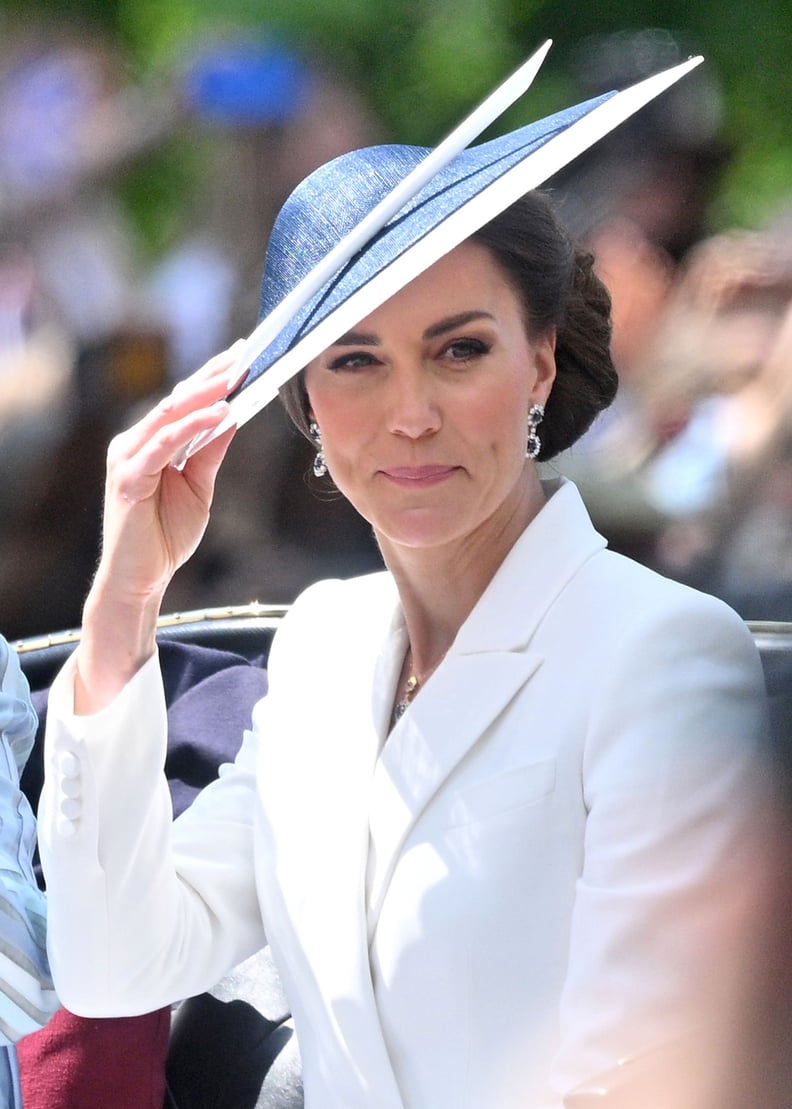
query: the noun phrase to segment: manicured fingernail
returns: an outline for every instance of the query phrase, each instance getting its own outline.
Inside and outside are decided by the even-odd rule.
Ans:
[[[232,372],[227,379],[226,384],[228,392],[232,391],[240,384],[247,374],[249,369],[248,365],[244,362],[235,366]]]

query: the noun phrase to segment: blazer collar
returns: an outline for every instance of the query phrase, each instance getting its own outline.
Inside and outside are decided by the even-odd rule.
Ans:
[[[594,528],[576,486],[563,477],[542,482],[547,502],[516,542],[456,637],[452,650],[458,654],[478,653],[494,650],[519,650],[530,642],[536,629],[559,595],[585,562],[606,546],[606,541]]]
[[[374,769],[370,799],[370,868],[368,928],[371,939],[398,855],[415,822],[457,765],[542,663],[542,656],[530,646],[534,633],[553,603],[582,565],[605,546],[605,541],[594,529],[575,486],[563,479],[546,484],[547,503],[518,540],[457,635],[451,649],[426,686],[391,732]],[[378,665],[375,692],[375,719],[379,727],[386,728],[407,638],[398,612]]]

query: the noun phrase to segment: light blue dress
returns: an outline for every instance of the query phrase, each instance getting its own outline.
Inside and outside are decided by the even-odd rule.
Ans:
[[[28,684],[21,670],[16,653],[0,635],[0,1105],[3,1109],[21,1106],[17,1061],[13,1044],[24,1036],[44,1026],[58,1007],[46,953],[46,896],[38,889],[32,867],[36,835],[35,818],[28,802],[20,789],[20,777],[33,745],[37,723],[36,715],[30,701]]]

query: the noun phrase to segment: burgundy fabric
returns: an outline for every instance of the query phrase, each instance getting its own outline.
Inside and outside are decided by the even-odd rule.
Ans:
[[[81,1018],[62,1008],[42,1030],[26,1037],[17,1045],[24,1109],[162,1109],[165,1092],[165,1065],[170,1029],[170,1009],[165,1008],[141,1017],[95,1019]]]

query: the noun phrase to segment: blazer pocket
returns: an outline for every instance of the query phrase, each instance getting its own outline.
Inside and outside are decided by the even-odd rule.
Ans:
[[[554,791],[556,776],[556,760],[550,759],[509,770],[476,783],[458,791],[450,800],[447,819],[443,822],[447,828],[458,827],[488,819],[537,802]]]

